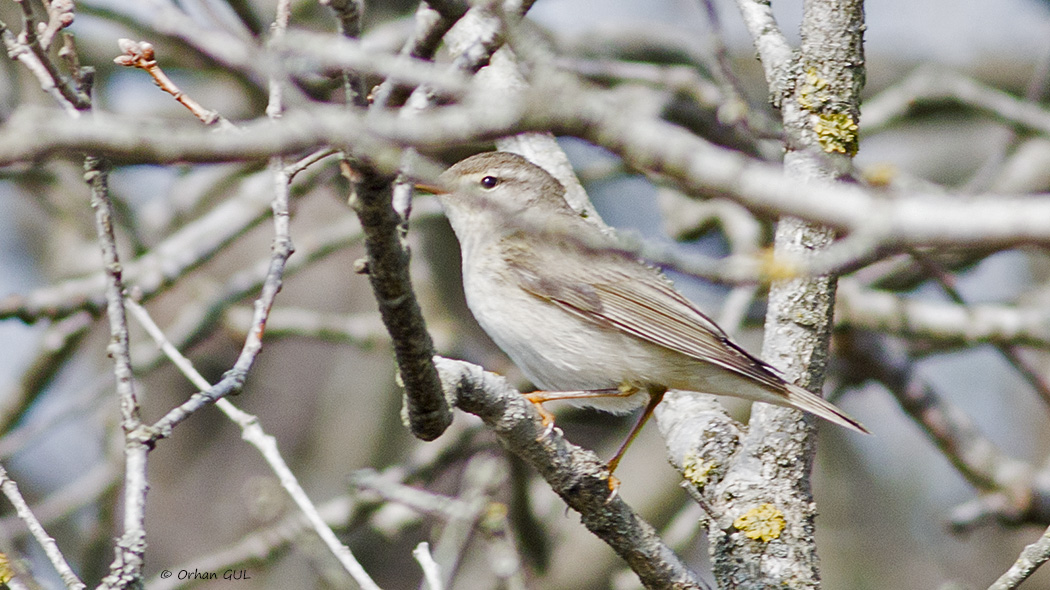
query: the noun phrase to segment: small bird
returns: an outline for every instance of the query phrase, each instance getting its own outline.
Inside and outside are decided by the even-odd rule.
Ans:
[[[870,431],[824,399],[781,378],[774,369],[733,343],[721,328],[674,288],[662,272],[615,247],[615,240],[575,212],[564,199],[565,188],[544,169],[513,153],[487,152],[464,159],[443,172],[436,187],[420,186],[436,194],[461,245],[463,282],[467,304],[482,328],[540,390],[526,395],[550,429],[554,418],[541,404],[562,399],[620,414],[645,405],[642,416],[608,465],[610,477],[627,448],[668,389],[733,396],[807,411],[831,422],[862,433]]]

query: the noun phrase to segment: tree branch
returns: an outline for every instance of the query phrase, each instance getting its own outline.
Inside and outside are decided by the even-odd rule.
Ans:
[[[537,413],[519,392],[510,387],[503,378],[468,363],[436,357],[435,361],[447,394],[455,397],[457,406],[480,417],[502,441],[507,448],[533,466],[567,505],[580,514],[584,525],[616,551],[636,573],[646,588],[702,589],[707,587],[659,538],[653,528],[643,520],[618,496],[610,498],[607,470],[602,462],[592,453],[567,442],[556,429],[544,437],[545,428]]]
[[[715,573],[723,588],[759,589],[773,587],[818,588],[820,582],[814,535],[815,509],[810,484],[814,446],[812,420],[797,410],[757,403],[753,407],[748,430],[741,438],[738,453],[722,480],[706,495],[714,501],[714,517],[708,527]],[[849,167],[849,158],[855,151],[859,92],[863,83],[862,0],[806,0],[802,25],[802,44],[796,76],[782,106],[787,145],[784,174],[816,186],[829,186]],[[819,276],[773,283],[770,290],[762,357],[791,381],[818,393],[825,377],[835,295],[835,278]],[[775,252],[805,259],[830,246],[835,236],[833,229],[810,224],[795,217],[780,218],[775,234]],[[853,135],[842,125],[843,134],[829,140],[821,129],[830,121],[850,121]],[[776,96],[780,88],[771,83],[770,92]],[[767,73],[781,64],[766,64]]]

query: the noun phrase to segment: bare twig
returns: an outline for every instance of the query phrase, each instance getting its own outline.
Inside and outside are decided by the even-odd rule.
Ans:
[[[415,28],[411,37],[402,48],[399,59],[402,63],[409,57],[429,60],[434,56],[444,36],[465,11],[440,12],[425,2],[421,2],[415,16]],[[396,76],[389,76],[374,90],[373,105],[378,108],[392,108],[402,106],[416,86],[425,83],[435,84],[433,80],[415,82],[403,78],[400,73]],[[403,69],[399,66],[399,71]]]
[[[65,111],[69,116],[76,117],[80,115],[77,102],[71,101],[61,89],[62,81],[56,78],[57,72],[52,68],[48,68],[42,60],[24,43],[19,41],[14,34],[8,29],[6,24],[0,21],[0,38],[3,42],[7,53],[11,58],[19,61],[35,76],[42,89],[52,97]]]
[[[123,270],[123,278],[135,287],[141,297],[148,299],[195,268],[265,218],[271,199],[266,190],[271,178],[265,173],[257,173],[243,180],[235,192],[210,211],[165,239],[141,257],[127,263]],[[0,318],[16,317],[31,323],[42,317],[61,318],[85,309],[96,313],[105,303],[106,273],[101,272],[40,288],[25,295],[10,295],[0,301]]]
[[[289,188],[291,173],[295,172],[294,168],[286,168],[276,155],[275,168],[272,172],[273,199],[272,206],[275,231],[270,262],[260,295],[256,301],[251,326],[237,361],[220,382],[194,395],[186,402],[170,411],[153,426],[152,437],[156,439],[168,436],[172,428],[198,410],[243,387],[244,381],[262,347],[262,338],[267,318],[283,282],[284,270],[288,259],[294,251],[289,233]]]
[[[424,541],[418,544],[413,551],[413,556],[419,564],[424,574],[425,587],[431,590],[444,590],[445,587],[442,582],[441,568],[431,555],[430,550],[429,543]]]
[[[843,357],[851,361],[850,374],[862,380],[870,378],[884,385],[894,396],[903,408],[919,425],[964,478],[984,494],[997,496],[994,500],[997,516],[1007,521],[1018,522],[1026,518],[1040,519],[1032,510],[1038,511],[1050,491],[1036,486],[1033,466],[1003,453],[993,442],[982,434],[967,415],[936,393],[931,386],[914,372],[913,363],[901,348],[891,346],[886,336],[853,331],[843,336],[839,350]],[[976,521],[990,515],[983,512],[965,520]],[[957,527],[973,526],[974,522],[963,522],[957,517]]]
[[[341,543],[321,516],[279,453],[275,439],[264,432],[256,417],[242,411],[225,399],[219,399],[213,403],[229,418],[242,429],[242,438],[259,449],[264,458],[278,477],[284,487],[329,549],[361,587],[370,590],[379,590],[347,547]],[[129,306],[136,318],[164,351],[169,358],[192,383],[203,391],[211,391],[215,389],[167,339],[145,310],[139,305],[129,300]]]
[[[23,30],[19,37],[19,43],[36,57],[36,65],[43,68],[48,72],[46,77],[37,76],[46,91],[49,79],[63,96],[59,103],[65,107],[67,103],[71,105],[78,111],[88,110],[92,104],[88,92],[91,85],[82,85],[79,76],[79,72],[74,72],[74,79],[62,75],[48,54],[46,49],[37,33],[38,29],[36,20],[29,2],[22,1],[18,2],[22,10]],[[71,111],[66,107],[67,114],[75,118],[80,114]],[[24,65],[30,65],[23,60]]]
[[[144,41],[134,41],[130,39],[123,38],[118,40],[118,44],[123,54],[113,60],[118,65],[139,68],[149,74],[159,88],[170,94],[204,124],[209,126],[218,124],[219,128],[227,130],[234,128],[232,124],[216,111],[207,109],[191,97],[183,92],[163,71],[157,63],[153,45]]]
[[[110,327],[109,355],[113,358],[117,393],[119,397],[122,417],[121,423],[125,436],[125,469],[123,533],[117,543],[115,559],[101,586],[108,588],[122,588],[140,581],[145,551],[145,502],[148,489],[146,465],[150,445],[139,416],[139,404],[134,385],[124,301],[124,288],[121,265],[117,251],[112,223],[113,213],[109,197],[106,165],[97,158],[89,157],[85,161],[85,179],[91,188],[92,201],[107,280],[106,291],[107,311]]]
[[[73,0],[51,0],[46,4],[49,19],[47,24],[41,33],[39,39],[41,47],[45,50],[49,48],[56,34],[73,23],[75,11],[75,6]]]
[[[793,77],[790,71],[794,63],[794,52],[776,21],[770,3],[757,0],[737,0],[737,4],[747,28],[753,40],[759,59],[763,66],[771,102],[775,107],[779,107],[793,83]]]
[[[291,174],[297,171],[293,168],[285,168],[280,156],[273,156],[272,163],[271,180],[273,189],[272,208],[274,224],[274,236],[270,262],[260,295],[255,303],[252,323],[238,359],[221,381],[213,386],[209,385],[184,403],[168,412],[163,418],[153,425],[151,435],[154,440],[168,436],[172,428],[200,409],[233,392],[243,388],[244,382],[261,349],[266,320],[283,283],[284,270],[289,258],[294,251],[289,231],[289,189]]]
[[[286,113],[280,124],[247,124],[242,133],[215,135],[171,125],[160,128],[154,123],[101,116],[59,125],[48,115],[22,110],[0,130],[0,164],[41,157],[59,150],[93,149],[135,162],[205,161],[268,158],[275,154],[291,154],[325,145],[357,145],[380,170],[393,171],[402,153],[390,141],[433,148],[536,129],[581,136],[617,152],[637,168],[660,172],[689,191],[700,194],[719,192],[754,210],[767,215],[792,215],[851,232],[864,232],[870,244],[886,246],[958,244],[1000,246],[1029,242],[1050,242],[1050,197],[1001,194],[962,199],[950,194],[897,194],[892,198],[858,185],[820,185],[784,175],[783,169],[713,145],[672,124],[647,117],[635,117],[594,89],[585,89],[565,76],[554,75],[535,81],[516,98],[480,107],[464,104],[422,112],[409,121],[383,112],[371,112],[367,117],[341,109],[316,108],[307,113]],[[561,97],[558,102],[546,99],[553,93]],[[164,142],[148,141],[162,134]]]
[[[942,342],[969,345],[982,342],[1036,346],[1043,348],[1050,348],[1050,311],[1042,307],[988,303],[965,305],[912,298],[867,288],[853,278],[842,278],[839,287],[839,301],[836,309],[837,321],[840,325],[907,336],[934,339]]]
[[[901,118],[918,105],[926,103],[951,101],[977,110],[1004,122],[1044,134],[1050,134],[1050,112],[1035,103],[1018,98],[1000,90],[989,87],[963,75],[929,66],[918,69],[905,79],[864,103],[865,133],[875,133]]]
[[[364,0],[322,0],[322,4],[327,4],[335,10],[339,21],[338,29],[343,41],[355,39],[360,36],[364,12]],[[367,94],[361,70],[343,69],[344,100],[347,105],[366,106],[368,102]]]
[[[77,577],[65,559],[54,540],[47,534],[42,525],[19,492],[17,485],[9,476],[6,470],[0,465],[0,489],[15,508],[19,518],[25,523],[34,537],[38,541],[68,589],[73,590],[81,590],[87,586]]]
[[[1012,590],[1017,587],[1050,558],[1050,529],[1048,529],[1037,541],[1025,547],[1015,563],[996,582],[989,586],[989,590]]]
[[[720,122],[741,127],[748,134],[755,137],[768,136],[779,138],[779,128],[761,111],[752,109],[748,104],[742,83],[733,70],[728,49],[725,42],[723,29],[717,8],[712,0],[701,0],[709,25],[708,42],[712,47],[714,55],[710,69],[721,88],[725,98],[718,107],[718,118]],[[772,57],[771,52],[767,50],[766,57]],[[742,8],[746,6],[743,2],[737,2]],[[782,43],[782,38],[775,42]]]

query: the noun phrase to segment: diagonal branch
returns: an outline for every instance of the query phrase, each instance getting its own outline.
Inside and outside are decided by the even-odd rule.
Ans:
[[[1037,541],[1025,547],[1015,563],[998,579],[990,586],[988,590],[1014,590],[1043,564],[1050,559],[1050,529],[1047,529]]]
[[[44,528],[19,491],[17,485],[4,468],[0,465],[0,491],[12,504],[15,508],[19,518],[23,520],[34,537],[43,548],[47,557],[60,575],[64,583],[69,590],[83,590],[86,586],[73,571],[58,547],[53,538],[48,535]]]
[[[643,520],[618,496],[610,498],[607,468],[594,454],[566,441],[557,429],[544,437],[545,427],[535,409],[501,377],[466,362],[434,357],[447,395],[454,396],[458,407],[480,417],[511,451],[533,466],[567,505],[580,514],[583,524],[625,560],[647,588],[704,589],[708,588],[658,536],[652,526]]]

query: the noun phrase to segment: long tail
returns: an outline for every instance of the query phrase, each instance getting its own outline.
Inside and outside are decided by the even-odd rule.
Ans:
[[[809,412],[830,422],[864,434],[872,434],[869,430],[859,422],[844,413],[831,403],[816,395],[796,385],[785,382],[786,388],[787,405]]]

